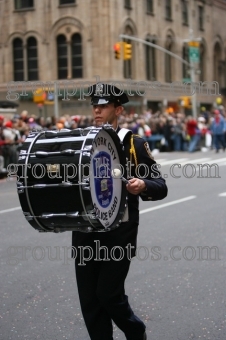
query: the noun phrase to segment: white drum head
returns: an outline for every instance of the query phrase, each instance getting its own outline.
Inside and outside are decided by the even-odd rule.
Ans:
[[[124,164],[121,164],[122,160],[121,154],[122,152],[122,145],[118,136],[112,128],[109,135],[109,129],[101,129],[94,139],[90,165],[90,185],[92,201],[97,217],[102,225],[106,228],[110,228],[112,226],[119,226],[116,224],[121,223],[121,221],[125,211],[125,204],[122,205],[121,199],[125,190],[125,185],[120,178],[114,178],[112,175],[112,169],[119,169],[124,176]]]

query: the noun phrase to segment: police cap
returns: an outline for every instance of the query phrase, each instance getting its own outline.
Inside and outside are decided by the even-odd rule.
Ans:
[[[100,83],[98,83],[93,85],[88,88],[88,92],[91,98],[91,105],[98,105],[110,103],[115,103],[121,105],[126,103],[129,102],[128,96],[124,93],[124,91],[120,89],[113,85]]]

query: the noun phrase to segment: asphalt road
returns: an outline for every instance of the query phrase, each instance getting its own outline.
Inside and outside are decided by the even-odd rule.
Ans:
[[[168,197],[161,202],[140,202],[140,221],[137,256],[133,259],[126,283],[126,291],[135,313],[145,321],[149,340],[180,340],[197,339],[226,340],[226,301],[225,293],[226,271],[226,251],[225,247],[226,235],[226,153],[216,154],[212,151],[205,153],[198,152],[194,154],[180,153],[164,153],[156,155],[156,159],[162,166],[162,173],[166,178],[169,190]],[[15,179],[0,181],[0,252],[1,274],[0,297],[1,304],[0,313],[0,340],[14,339],[75,340],[89,340],[81,313],[74,272],[74,263],[70,259],[68,248],[71,244],[71,231],[59,234],[39,233],[30,226],[23,216],[18,199]],[[219,166],[217,178],[198,178],[199,174],[197,164],[216,162]],[[124,339],[123,333],[115,327],[114,338],[120,340]],[[171,165],[181,163],[181,168]],[[205,169],[202,176],[207,175]],[[186,167],[186,163],[193,164]]]

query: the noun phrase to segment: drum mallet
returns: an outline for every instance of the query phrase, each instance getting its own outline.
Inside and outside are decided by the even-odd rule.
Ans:
[[[112,176],[115,178],[120,178],[124,183],[129,184],[130,184],[129,180],[127,180],[124,176],[123,178],[122,173],[120,169],[115,168],[115,169],[112,170]]]

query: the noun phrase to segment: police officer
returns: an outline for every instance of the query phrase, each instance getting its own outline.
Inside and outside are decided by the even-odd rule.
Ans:
[[[123,142],[127,159],[132,160],[132,163],[137,165],[142,163],[147,165],[150,170],[147,177],[143,179],[142,168],[140,166],[139,179],[134,170],[133,177],[129,179],[130,183],[126,185],[128,192],[128,211],[129,217],[127,222],[122,222],[119,228],[103,233],[84,233],[77,231],[73,231],[72,236],[72,246],[76,248],[83,247],[85,252],[86,247],[91,247],[93,251],[93,256],[89,260],[83,263],[77,254],[75,261],[76,277],[82,313],[91,340],[113,340],[113,330],[112,321],[123,331],[127,340],[143,340],[147,339],[145,325],[134,313],[125,294],[124,284],[129,270],[131,259],[136,253],[136,244],[139,220],[139,197],[146,201],[160,200],[166,197],[167,193],[167,187],[164,180],[153,166],[156,163],[153,158],[147,142],[138,136],[128,135]],[[102,84],[98,83],[88,89],[91,97],[92,110],[95,123],[98,127],[106,123],[110,123],[117,133],[120,130],[118,126],[118,118],[123,110],[122,105],[129,101],[127,95],[116,87],[108,84]],[[110,252],[114,248],[114,258],[109,256]],[[124,256],[122,257],[120,251],[121,247],[124,251]],[[99,247],[99,253],[97,258],[97,242]]]

